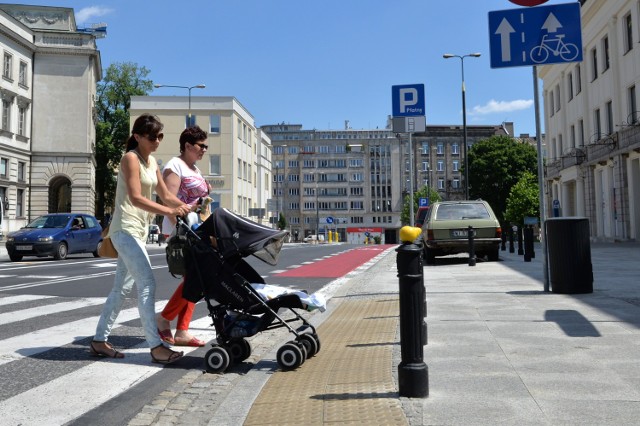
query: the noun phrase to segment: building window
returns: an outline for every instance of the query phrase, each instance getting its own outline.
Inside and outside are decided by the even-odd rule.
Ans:
[[[16,204],[16,217],[23,217],[24,215],[24,189],[17,189]]]
[[[575,125],[571,125],[570,128],[570,148],[575,148],[576,137],[575,130]]]
[[[435,169],[439,172],[443,172],[444,170],[444,161],[442,160],[438,160],[437,163],[437,169]]]
[[[569,72],[567,81],[568,97],[568,101],[571,101],[573,98],[573,74]]]
[[[9,55],[11,54],[5,52],[4,54],[3,73],[3,77],[10,80],[12,79],[12,55]]]
[[[460,182],[459,178],[454,178],[452,181],[452,188],[456,189],[460,188]]]
[[[364,209],[364,205],[363,201],[354,201],[350,202],[350,208],[353,210],[362,210]]]
[[[19,107],[18,112],[18,134],[22,136],[25,136],[26,123],[26,108],[24,107]]]
[[[600,110],[599,108],[594,110],[594,135],[596,139],[595,138],[596,141],[601,139],[602,137],[602,133],[600,117]]]
[[[636,91],[635,84],[628,89],[628,98],[629,112],[627,120],[627,124],[636,124],[638,121],[637,105],[636,96]]]
[[[607,135],[611,135],[614,131],[613,118],[612,101],[608,101],[606,104],[606,109]]]
[[[452,168],[453,172],[458,172],[459,170],[459,162],[458,160],[454,160],[452,163]]]
[[[429,155],[429,146],[428,142],[422,142],[421,149],[421,154],[424,155]]]
[[[19,81],[18,79],[19,84],[23,86],[28,87],[28,70],[27,65],[26,63],[21,61],[20,63],[19,72]]]
[[[6,158],[0,158],[0,177],[7,178],[8,176],[8,159]]]
[[[609,69],[610,67],[609,43],[608,36],[605,36],[602,40],[603,62],[603,72]]]
[[[25,182],[25,175],[26,163],[24,162],[18,162],[18,177],[17,175],[18,182]]]
[[[597,53],[597,49],[594,47],[591,51],[591,55],[592,75],[592,81],[596,80],[598,76],[598,68]]]
[[[210,122],[210,127],[209,132],[219,134],[220,130],[221,118],[219,114],[210,114],[209,118]]]
[[[555,96],[556,111],[559,111],[561,108],[560,89],[560,86],[558,85],[556,85],[554,90]]]
[[[437,145],[437,154],[439,155],[443,155],[444,153],[444,144],[442,142],[438,142]]]
[[[2,100],[2,121],[1,125],[3,130],[10,131],[10,106],[11,106],[10,102],[6,100]]]
[[[624,35],[624,43],[625,53],[633,49],[633,30],[631,12],[623,18],[623,23],[624,27],[623,31]]]
[[[575,68],[575,82],[576,88],[575,92],[577,96],[581,91],[581,67],[578,63]]]
[[[454,155],[458,155],[460,154],[459,150],[459,146],[458,143],[453,143],[451,146],[451,154]]]
[[[186,128],[195,126],[196,124],[196,115],[189,112],[185,117],[185,124]]]
[[[437,185],[439,190],[443,190],[445,189],[444,178],[438,178],[438,182]]]
[[[554,94],[552,90],[549,94],[549,98],[550,108],[549,107],[550,112],[550,116],[554,116],[555,112],[555,103]]]
[[[581,118],[578,123],[579,131],[579,138],[580,146],[584,146],[584,122]]]
[[[423,161],[422,164],[422,171],[426,172],[429,171],[429,162],[427,161]]]

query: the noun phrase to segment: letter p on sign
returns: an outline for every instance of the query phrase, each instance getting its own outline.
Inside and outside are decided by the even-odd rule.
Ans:
[[[418,91],[414,88],[401,88],[399,94],[400,92],[400,109],[401,113],[407,113],[407,107],[415,106],[418,101]]]

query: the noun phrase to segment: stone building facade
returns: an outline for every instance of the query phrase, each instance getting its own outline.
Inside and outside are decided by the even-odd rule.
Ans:
[[[0,141],[0,195],[3,199],[1,232],[6,233],[24,226],[29,220],[46,213],[67,211],[95,213],[95,126],[94,113],[97,81],[101,79],[101,63],[96,44],[96,33],[78,30],[72,8],[0,4],[0,47],[3,57],[3,74],[0,80],[0,93],[2,97]]]

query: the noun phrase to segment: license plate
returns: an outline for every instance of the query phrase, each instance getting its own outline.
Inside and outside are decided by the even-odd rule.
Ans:
[[[32,250],[32,245],[18,245],[20,246],[16,246],[16,250],[21,251],[28,251]]]
[[[466,230],[453,230],[451,231],[452,237],[468,237],[468,231]]]

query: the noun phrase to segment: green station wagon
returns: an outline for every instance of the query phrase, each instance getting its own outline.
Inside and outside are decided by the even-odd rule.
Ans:
[[[422,228],[422,235],[424,247],[425,260],[426,264],[433,264],[436,256],[441,256],[462,253],[468,253],[468,232],[469,226],[473,226],[475,252],[477,257],[487,256],[489,261],[499,261],[499,246],[501,242],[501,229],[500,224],[489,204],[481,200],[471,200],[469,201],[459,201],[437,202],[432,204]]]

